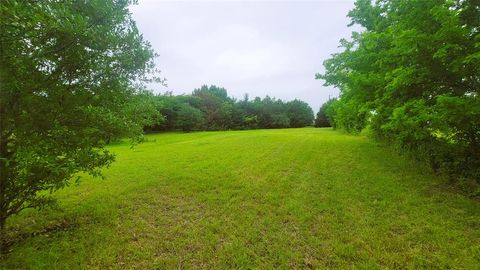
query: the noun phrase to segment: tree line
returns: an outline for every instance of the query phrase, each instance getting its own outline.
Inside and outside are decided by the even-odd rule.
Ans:
[[[364,31],[352,33],[351,40],[341,40],[342,52],[335,54],[324,63],[326,70],[324,74],[317,74],[317,78],[341,90],[340,98],[329,101],[319,112],[322,119],[317,125],[327,124],[354,134],[366,129],[378,140],[387,142],[399,149],[429,163],[436,172],[444,172],[456,179],[475,179],[480,183],[480,100],[478,94],[480,87],[480,6],[477,0],[433,0],[411,1],[398,0],[382,1],[358,0],[349,15],[352,24],[360,25]]]
[[[170,92],[157,95],[147,92],[142,93],[138,98],[145,99],[144,103],[150,103],[155,109],[154,113],[158,113],[161,117],[153,124],[145,124],[144,131],[158,131],[181,130],[185,131],[206,130],[231,130],[246,129],[303,127],[313,125],[314,115],[313,111],[307,103],[297,99],[287,102],[267,96],[263,98],[257,97],[250,99],[247,94],[241,101],[228,96],[227,89],[221,87],[204,85],[187,95],[174,95]]]

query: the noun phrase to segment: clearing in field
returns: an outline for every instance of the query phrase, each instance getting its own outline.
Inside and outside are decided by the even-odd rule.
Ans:
[[[401,157],[363,137],[346,135],[327,129],[300,129],[156,134],[147,136],[148,141],[131,149],[127,142],[109,147],[117,154],[117,161],[105,172],[106,180],[84,177],[81,183],[58,192],[59,207],[38,212],[31,209],[11,219],[9,225],[18,231],[17,241],[2,261],[0,267],[4,269],[200,269],[251,268],[270,269],[347,268],[356,267],[365,269],[388,268],[443,268],[478,269],[480,262],[480,209],[479,202],[441,188],[442,180],[414,162]]]

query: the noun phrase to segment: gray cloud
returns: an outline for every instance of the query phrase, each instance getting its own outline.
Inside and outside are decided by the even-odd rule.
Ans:
[[[247,92],[251,97],[268,95],[286,100],[297,98],[308,102],[315,111],[330,96],[338,96],[338,91],[330,87],[323,87],[323,81],[314,80],[314,73],[323,71],[322,62],[332,54],[339,51],[338,45],[341,38],[348,38],[353,29],[346,27],[349,21],[345,14],[353,7],[353,1],[192,1],[154,1],[140,0],[139,4],[131,7],[131,11],[139,29],[160,56],[156,61],[168,83],[168,88],[158,85],[150,85],[156,92],[171,91],[177,94],[188,93],[204,84],[214,84],[226,88],[233,97],[240,98]]]

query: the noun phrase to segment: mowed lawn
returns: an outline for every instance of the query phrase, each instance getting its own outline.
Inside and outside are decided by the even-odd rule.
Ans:
[[[347,135],[328,129],[296,129],[158,134],[146,136],[148,141],[131,149],[127,142],[109,147],[117,154],[117,160],[105,173],[106,180],[83,177],[82,182],[57,193],[58,207],[41,211],[29,210],[9,221],[10,233],[17,235],[17,242],[11,246],[11,252],[1,258],[0,267],[4,269],[228,269],[422,269],[480,269],[480,202],[448,190],[443,180],[433,175],[427,168],[396,154],[364,137]]]

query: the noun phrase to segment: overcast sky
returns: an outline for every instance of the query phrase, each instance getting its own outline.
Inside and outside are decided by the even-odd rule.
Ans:
[[[323,81],[314,79],[315,73],[324,71],[322,64],[332,53],[339,51],[338,45],[341,38],[349,38],[352,28],[347,27],[349,21],[346,15],[353,6],[353,0],[310,1],[178,1],[140,0],[138,5],[132,6],[131,11],[140,31],[160,56],[156,60],[157,66],[167,80],[168,87],[157,85],[150,86],[156,92],[172,91],[176,94],[189,93],[204,84],[226,87],[230,95],[240,99],[247,93],[251,97],[267,95],[285,100],[301,99],[308,102],[316,112],[320,105],[331,97],[338,96],[338,90],[323,86]]]

